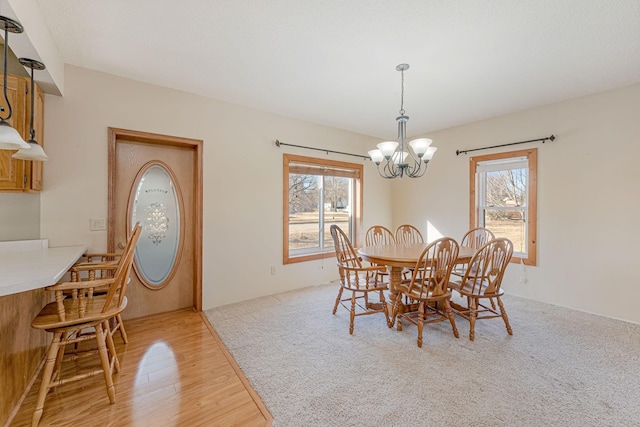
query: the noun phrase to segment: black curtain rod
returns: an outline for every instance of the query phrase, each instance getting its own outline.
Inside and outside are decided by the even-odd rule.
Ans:
[[[355,154],[324,149],[317,148],[284,143],[278,140],[275,140],[275,144],[277,147],[284,146],[290,146],[294,147],[301,148],[326,152],[327,154],[332,153],[346,155],[353,156],[365,159],[370,159],[370,157],[361,155]]]
[[[557,138],[553,135],[543,138],[529,140],[504,144],[485,147],[473,149],[463,150],[456,150],[456,155],[464,154],[475,151],[488,149],[501,147],[514,145],[526,143],[535,142],[541,141],[543,143],[547,140],[553,141]]]

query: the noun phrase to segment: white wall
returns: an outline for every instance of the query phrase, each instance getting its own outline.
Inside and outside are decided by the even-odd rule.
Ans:
[[[40,196],[36,194],[12,193],[0,193],[0,241],[40,239]]]
[[[377,141],[368,137],[213,100],[194,95],[71,66],[65,68],[65,97],[45,96],[45,136],[47,152],[50,158],[44,169],[44,191],[41,196],[41,237],[50,239],[50,246],[85,244],[92,250],[105,250],[107,233],[89,231],[89,218],[107,218],[107,127],[113,127],[200,139],[204,140],[203,309],[332,280],[338,276],[334,259],[282,266],[282,154],[286,152],[319,157],[327,154],[288,147],[277,148],[272,142],[276,139],[289,143],[363,154]],[[389,222],[392,213],[387,199],[389,184],[371,186],[368,179],[377,173],[370,161],[365,161],[365,223]],[[363,161],[353,157],[332,155],[332,159],[355,162]],[[276,276],[270,273],[272,265],[276,267]]]
[[[429,230],[429,240],[445,235],[459,239],[468,228],[469,202],[469,155],[456,156],[455,150],[475,148],[544,137],[554,134],[558,139],[553,142],[529,144],[482,151],[478,155],[538,146],[538,266],[524,268],[528,283],[520,281],[523,271],[519,265],[511,264],[503,287],[508,293],[602,315],[640,323],[640,312],[636,303],[640,298],[640,283],[637,278],[638,214],[640,210],[640,169],[637,162],[640,157],[640,85],[620,89],[440,131],[429,135],[438,149],[425,177],[414,180],[405,179],[393,183],[394,226],[407,221],[419,225],[423,232]]]

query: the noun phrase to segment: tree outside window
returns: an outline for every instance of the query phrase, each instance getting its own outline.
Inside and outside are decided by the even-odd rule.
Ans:
[[[330,225],[335,224],[341,227],[354,242],[356,227],[360,217],[362,186],[362,165],[308,157],[290,155],[284,154],[284,163],[284,241],[283,259],[285,264],[333,256],[334,252],[333,243],[330,233]]]

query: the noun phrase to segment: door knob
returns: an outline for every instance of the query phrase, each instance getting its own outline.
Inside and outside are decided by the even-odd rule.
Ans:
[[[119,242],[117,245],[119,249],[124,250],[126,246],[126,243],[124,242]]]

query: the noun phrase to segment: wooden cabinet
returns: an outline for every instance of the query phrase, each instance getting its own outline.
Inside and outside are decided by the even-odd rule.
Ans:
[[[28,161],[15,159],[11,157],[16,151],[0,150],[0,192],[38,192],[42,190],[42,161]],[[13,112],[9,122],[20,134],[25,141],[29,139],[30,123],[30,77],[25,77],[13,75],[7,75],[7,93]],[[35,106],[34,115],[34,128],[36,132],[36,139],[44,148],[44,95],[41,89],[35,84],[34,102]],[[6,102],[2,93],[0,92],[0,103],[1,113],[5,118],[8,113]],[[4,77],[1,73],[0,79]],[[0,91],[2,86],[0,81]]]

